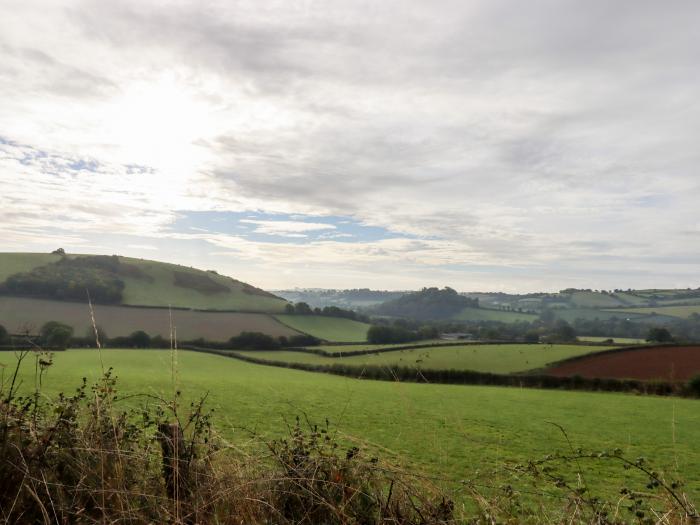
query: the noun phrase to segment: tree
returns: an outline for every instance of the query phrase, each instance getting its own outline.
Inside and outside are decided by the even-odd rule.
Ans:
[[[295,313],[295,309],[293,304],[289,303],[288,302],[285,306],[285,313],[288,314],[293,314]]]
[[[150,347],[151,342],[151,338],[145,331],[139,330],[132,333],[129,337],[130,342],[133,347],[140,348],[146,348]]]
[[[40,343],[47,346],[62,349],[66,349],[68,346],[73,335],[73,328],[65,324],[55,321],[49,321],[43,325],[40,331]]]
[[[9,334],[5,327],[2,325],[0,325],[0,344],[5,344],[9,343],[10,339]]]
[[[649,342],[655,342],[659,343],[672,342],[673,338],[671,334],[667,328],[661,327],[653,327],[649,329],[646,339]]]
[[[232,348],[258,350],[270,350],[278,348],[280,344],[278,340],[274,339],[272,336],[258,332],[241,332],[238,336],[234,336],[229,340],[229,344]]]
[[[295,306],[295,313],[297,314],[304,315],[308,315],[313,313],[311,308],[307,303],[303,302],[298,302]]]

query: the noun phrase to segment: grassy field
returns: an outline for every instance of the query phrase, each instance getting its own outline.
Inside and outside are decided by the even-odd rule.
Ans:
[[[467,307],[458,314],[451,318],[455,320],[470,321],[497,321],[509,323],[511,322],[524,321],[530,322],[537,319],[537,315],[511,311],[507,311]]]
[[[568,451],[568,446],[553,422],[565,427],[573,444],[595,450],[620,448],[631,457],[644,456],[654,459],[658,466],[683,473],[692,495],[700,496],[700,409],[700,402],[692,400],[612,394],[489,387],[417,384],[368,381],[250,364],[223,357],[179,351],[176,386],[171,381],[170,352],[153,350],[111,350],[102,352],[105,367],[113,366],[118,380],[117,388],[123,395],[152,394],[170,396],[176,387],[184,392],[183,404],[208,391],[208,406],[215,408],[214,422],[226,438],[242,445],[249,441],[249,429],[268,437],[280,436],[293,416],[306,414],[312,420],[321,423],[327,418],[340,435],[354,436],[389,460],[410,462],[416,469],[457,480],[479,475],[492,482],[490,470],[507,461],[538,458],[555,451]],[[100,357],[96,350],[75,350],[56,354],[42,385],[47,395],[73,391],[85,376],[91,382],[100,375]],[[629,472],[596,465],[594,479],[619,483]],[[27,361],[20,375],[26,392],[34,385],[34,363]],[[14,355],[0,352],[0,362],[11,365]],[[126,400],[130,404],[150,402],[146,397]]]
[[[285,301],[232,278],[184,266],[155,261],[125,257],[120,257],[120,263],[137,267],[142,273],[143,277],[125,276],[118,277],[125,283],[122,304],[143,306],[182,307],[197,309],[222,310],[233,310],[255,312],[279,313],[284,311]],[[58,261],[60,256],[51,254],[35,253],[0,253],[0,283],[15,273],[28,271],[39,266]],[[221,285],[221,291],[213,292],[204,292],[193,287],[177,284],[177,273],[191,276],[191,280]],[[73,253],[68,257],[77,257]]]
[[[568,308],[566,309],[559,309],[553,310],[556,317],[567,321],[572,322],[578,319],[594,320],[595,319],[605,320],[615,317],[619,319],[626,319],[628,318],[633,320],[644,316],[640,314],[627,312],[622,309],[600,310],[588,308]]]
[[[284,324],[298,331],[309,334],[320,339],[332,342],[362,342],[367,340],[367,331],[370,325],[348,319],[314,315],[278,315],[274,317]]]
[[[620,306],[625,304],[620,300],[613,296],[601,293],[582,291],[575,291],[571,296],[571,302],[579,308],[600,308]]]
[[[258,331],[274,336],[290,336],[298,333],[277,321],[271,316],[266,314],[219,312],[203,312],[183,310],[172,310],[172,316],[179,340],[190,340],[202,337],[214,341],[225,341],[243,331]],[[82,336],[92,330],[88,304],[80,303],[0,296],[0,324],[4,325],[11,333],[19,334],[27,330],[31,333],[36,333],[43,324],[49,321],[59,321],[73,327],[75,335]],[[105,330],[108,337],[123,336],[128,335],[137,330],[145,330],[151,337],[159,334],[167,338],[170,330],[170,315],[168,309],[99,305],[94,305],[96,323]]]
[[[326,357],[313,354],[289,351],[239,352],[254,357],[278,361],[323,364],[342,363],[356,365],[402,366],[441,370],[452,369],[499,373],[514,373],[543,367],[550,363],[571,357],[587,354],[611,348],[603,346],[532,344],[512,344],[508,345],[477,345],[449,346],[403,350],[348,357]]]
[[[607,341],[609,339],[613,339],[614,343],[618,344],[631,345],[644,344],[647,342],[643,339],[618,337],[583,336],[578,336],[578,340],[582,342],[593,342],[598,343]]]
[[[700,305],[696,304],[694,305],[672,306],[661,306],[638,308],[627,308],[619,310],[620,311],[633,314],[640,314],[649,315],[654,313],[659,315],[683,318],[688,318],[693,314],[700,314]]]
[[[340,353],[356,351],[377,350],[392,348],[397,348],[416,345],[425,345],[427,346],[453,343],[455,342],[437,339],[434,340],[416,341],[415,342],[391,344],[365,344],[331,345],[321,345],[312,347],[310,348],[322,350],[329,353]]]
[[[0,253],[0,282],[5,281],[10,275],[31,270],[39,266],[58,261],[61,256],[47,253]]]

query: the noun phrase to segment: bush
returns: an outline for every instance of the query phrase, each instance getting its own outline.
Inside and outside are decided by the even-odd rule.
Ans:
[[[69,346],[70,341],[73,336],[73,328],[57,321],[50,321],[43,325],[40,331],[40,336],[39,340],[42,345],[54,348],[65,349]]]
[[[4,326],[0,324],[0,344],[8,344],[10,341],[10,337],[8,332]]]
[[[243,332],[237,336],[232,337],[229,341],[230,346],[236,349],[259,350],[271,350],[279,348],[280,344],[276,339],[269,335],[258,332]]]
[[[407,329],[395,326],[389,326],[373,325],[368,329],[367,336],[368,343],[378,344],[401,343],[417,340],[419,336]]]
[[[149,348],[151,345],[151,338],[145,331],[139,330],[132,333],[129,337],[130,345],[136,348]]]
[[[659,343],[672,342],[673,338],[671,334],[667,328],[661,327],[653,327],[649,329],[646,339],[649,342],[655,342]]]
[[[688,383],[688,389],[691,394],[696,397],[700,397],[700,375],[696,375],[690,379]]]

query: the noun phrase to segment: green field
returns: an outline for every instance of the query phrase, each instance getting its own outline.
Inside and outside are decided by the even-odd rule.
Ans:
[[[693,314],[700,314],[700,305],[696,304],[697,305],[669,306],[661,306],[638,308],[628,308],[617,310],[618,311],[634,314],[642,314],[647,315],[656,314],[666,316],[684,318],[688,318]]]
[[[186,352],[177,353],[177,384],[171,383],[171,352],[154,350],[103,350],[104,365],[114,367],[121,395],[150,394],[170,396],[176,386],[184,392],[183,404],[201,394],[208,393],[208,406],[215,408],[214,422],[225,437],[236,443],[249,443],[249,429],[268,437],[279,436],[295,415],[305,415],[322,424],[326,418],[343,435],[353,436],[388,459],[410,463],[417,469],[458,480],[480,475],[491,481],[490,469],[499,467],[505,461],[538,458],[555,451],[568,451],[568,445],[550,421],[565,427],[574,446],[597,450],[620,448],[630,457],[652,457],[657,465],[673,471],[675,464],[690,484],[685,488],[697,497],[700,493],[700,409],[700,402],[692,400],[612,394],[527,389],[367,381],[251,364],[219,356]],[[73,391],[85,376],[91,382],[99,376],[100,360],[96,350],[74,350],[56,354],[42,385],[46,395]],[[630,472],[597,465],[595,478],[606,483],[619,481]],[[25,392],[34,384],[34,362],[26,362],[20,376]],[[0,362],[12,365],[13,353],[0,353]],[[127,404],[154,402],[145,397],[128,399]]]
[[[225,341],[243,331],[259,331],[276,337],[298,335],[298,333],[277,321],[270,315],[257,313],[219,312],[206,311],[172,310],[172,317],[179,341],[183,341],[201,338],[213,341]],[[0,323],[15,335],[28,331],[36,334],[43,324],[49,321],[58,321],[73,327],[75,335],[82,336],[92,332],[89,304],[81,303],[0,296]],[[142,329],[152,336],[159,335],[168,338],[170,331],[170,311],[166,308],[148,308],[102,305],[94,305],[96,323],[105,331],[108,337],[125,336]]]
[[[571,357],[587,354],[611,348],[604,346],[532,344],[504,344],[502,345],[471,345],[434,347],[403,350],[347,357],[327,357],[307,353],[288,351],[257,351],[239,352],[244,355],[275,361],[323,364],[341,363],[355,365],[402,366],[426,369],[445,370],[454,369],[507,374],[541,368],[550,363]]]
[[[330,342],[362,342],[367,340],[367,331],[370,325],[360,322],[348,319],[315,315],[276,315],[275,318],[284,324],[296,330]]]
[[[428,346],[454,343],[454,341],[449,341],[436,339],[434,340],[414,341],[414,342],[391,344],[354,344],[332,345],[322,345],[311,347],[309,348],[322,350],[329,353],[338,354],[356,351],[381,350],[391,348],[398,348],[417,345]]]
[[[10,275],[31,270],[39,266],[58,261],[61,256],[47,253],[0,253],[0,282],[5,281]]]
[[[594,319],[605,320],[615,317],[619,319],[633,319],[644,317],[640,314],[626,312],[626,311],[622,309],[600,310],[588,308],[568,308],[566,309],[559,309],[553,310],[556,317],[567,321],[568,322],[573,322],[577,319],[594,320]]]
[[[632,345],[643,344],[647,342],[643,339],[618,337],[586,336],[578,336],[577,339],[582,342],[594,342],[598,343],[607,341],[609,339],[613,339],[614,344]]]
[[[184,266],[155,261],[125,257],[120,257],[120,262],[138,268],[142,273],[142,277],[120,276],[125,285],[122,304],[144,306],[179,307],[214,310],[229,310],[277,313],[284,311],[286,301],[229,277]],[[36,267],[58,261],[60,256],[51,254],[37,253],[0,253],[0,283],[15,273],[26,272]],[[193,287],[177,284],[176,274],[192,276],[192,279],[220,285],[222,291],[204,292]],[[71,258],[78,255],[70,254]]]
[[[530,322],[535,320],[539,316],[532,314],[523,313],[515,311],[495,310],[491,309],[467,307],[458,314],[451,318],[455,320],[466,321],[498,321],[508,323],[522,321]]]
[[[571,294],[571,302],[579,308],[599,308],[614,307],[626,304],[614,296],[595,292],[577,291]]]

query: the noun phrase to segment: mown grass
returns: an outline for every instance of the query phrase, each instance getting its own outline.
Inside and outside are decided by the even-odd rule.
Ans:
[[[451,318],[455,320],[468,321],[497,321],[509,323],[521,321],[530,322],[535,320],[539,316],[532,314],[510,311],[467,307],[458,314]]]
[[[208,392],[207,405],[216,409],[214,420],[217,428],[233,443],[248,443],[251,430],[270,438],[285,433],[285,423],[301,413],[322,424],[327,417],[334,429],[344,436],[353,436],[388,459],[411,464],[414,472],[422,470],[450,480],[482,478],[485,485],[492,481],[491,469],[497,469],[506,461],[521,461],[568,449],[568,444],[553,422],[565,428],[573,445],[595,450],[621,448],[629,457],[646,456],[671,473],[677,469],[689,483],[686,488],[693,497],[700,496],[700,409],[700,401],[617,394],[470,386],[415,384],[361,380],[250,364],[224,357],[182,351],[177,354],[177,381],[172,383],[170,351],[151,350],[110,350],[101,352],[105,366],[114,366],[121,396],[159,394],[170,396],[175,387],[183,392],[184,403]],[[100,377],[100,356],[96,350],[73,350],[55,355],[54,363],[43,380],[43,393],[49,396],[73,391],[85,376],[90,382]],[[601,463],[593,465],[595,483],[606,484],[622,483],[630,473]],[[34,364],[28,361],[19,374],[26,392],[34,385]],[[129,397],[122,404],[149,403],[148,397]],[[1,363],[12,364],[12,353],[0,354]]]
[[[448,346],[411,349],[347,357],[328,357],[291,351],[240,352],[241,354],[274,361],[326,364],[341,363],[351,365],[372,365],[414,367],[422,369],[447,370],[452,369],[496,373],[512,373],[541,368],[550,363],[571,357],[587,354],[611,348],[603,346],[532,344],[505,344],[503,345],[478,345]]]
[[[314,315],[276,315],[275,318],[284,324],[296,330],[330,342],[362,342],[367,340],[367,330],[370,328],[368,324],[349,319]]]

